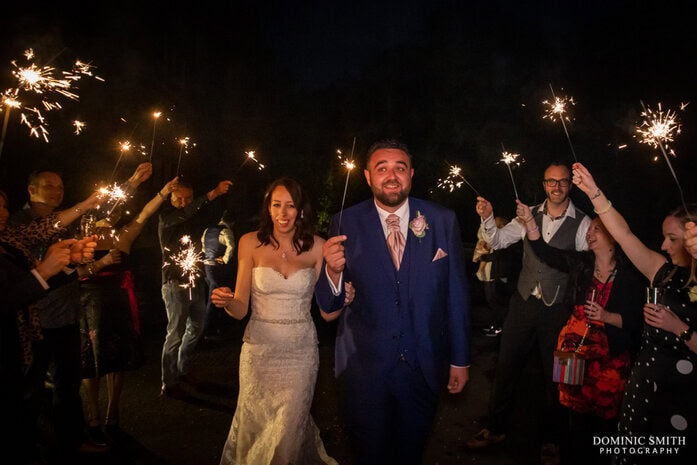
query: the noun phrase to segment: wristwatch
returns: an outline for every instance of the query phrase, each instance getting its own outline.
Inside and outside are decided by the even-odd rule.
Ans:
[[[692,329],[688,327],[688,328],[681,333],[680,333],[679,337],[683,342],[687,343],[691,338],[693,333]]]

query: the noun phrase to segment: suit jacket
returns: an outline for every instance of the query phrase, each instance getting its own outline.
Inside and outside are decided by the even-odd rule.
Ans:
[[[405,359],[411,365],[421,369],[432,390],[437,393],[448,381],[449,365],[466,366],[470,365],[470,297],[465,269],[465,260],[459,225],[453,211],[433,203],[410,197],[408,201],[412,220],[419,213],[424,216],[428,225],[425,236],[419,239],[409,228],[402,261],[399,271],[393,265],[374,200],[370,199],[344,210],[340,233],[346,235],[345,248],[346,264],[342,280],[352,282],[357,291],[354,301],[341,315],[337,333],[335,370],[337,378],[368,387],[388,377],[393,366]],[[344,293],[334,296],[324,270],[315,288],[318,305],[327,312],[343,307]],[[332,222],[332,231],[336,231],[336,215]],[[441,258],[434,259],[439,252],[447,254]]]

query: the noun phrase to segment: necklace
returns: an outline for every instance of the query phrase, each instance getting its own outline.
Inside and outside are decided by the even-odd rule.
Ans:
[[[288,260],[287,256],[287,252],[289,252],[289,250],[283,250],[281,253],[281,258],[287,261]]]

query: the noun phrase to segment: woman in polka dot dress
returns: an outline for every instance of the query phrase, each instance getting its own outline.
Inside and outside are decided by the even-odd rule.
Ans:
[[[697,334],[697,281],[695,277],[695,261],[686,250],[683,241],[688,213],[682,206],[666,216],[662,225],[664,239],[661,248],[670,258],[669,263],[663,254],[647,248],[631,231],[625,220],[597,186],[587,169],[579,163],[573,165],[573,182],[587,194],[604,225],[621,246],[630,260],[654,287],[664,288],[662,304],[646,303],[643,308],[645,326],[641,346],[632,369],[620,413],[618,438],[622,444],[614,450],[618,455],[618,463],[687,463],[694,460],[697,443],[697,402],[693,401],[697,390]],[[694,218],[697,211],[692,211],[688,214]]]

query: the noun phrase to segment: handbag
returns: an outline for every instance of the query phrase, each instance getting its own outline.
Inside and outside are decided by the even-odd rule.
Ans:
[[[554,351],[553,379],[554,382],[572,385],[583,385],[585,369],[585,359],[576,351]]]
[[[580,350],[584,342],[588,332],[589,324],[588,324],[582,337],[575,350],[570,351],[558,350],[554,351],[553,378],[554,382],[572,385],[583,385],[585,370],[585,358],[580,354]]]

